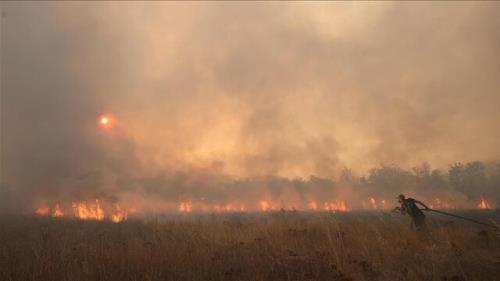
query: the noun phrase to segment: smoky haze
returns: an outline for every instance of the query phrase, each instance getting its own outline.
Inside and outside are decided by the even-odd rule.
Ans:
[[[291,3],[162,3],[154,2],[100,3],[2,3],[1,34],[2,210],[31,211],[40,199],[52,202],[104,198],[110,201],[127,201],[144,206],[195,199],[210,202],[257,202],[264,198],[292,206],[327,197],[349,199],[359,205],[368,195],[393,199],[400,191],[425,196],[439,194],[460,202],[489,196],[498,202],[500,146],[500,2],[410,3],[375,2]],[[112,128],[104,129],[96,123],[101,114],[111,114],[117,121]]]

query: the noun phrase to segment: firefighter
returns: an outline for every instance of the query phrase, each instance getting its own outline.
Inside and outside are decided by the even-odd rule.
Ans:
[[[428,206],[421,202],[412,198],[406,198],[404,194],[400,194],[397,198],[401,206],[394,209],[394,211],[398,211],[404,215],[408,214],[412,220],[412,228],[419,232],[422,231],[426,231],[425,215],[422,211],[417,205],[418,204],[422,206],[426,210],[430,209]]]

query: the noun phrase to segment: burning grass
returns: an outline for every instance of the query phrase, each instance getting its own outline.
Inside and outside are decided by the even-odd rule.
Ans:
[[[131,219],[120,223],[47,217],[23,217],[7,216],[1,217],[0,242],[0,280],[187,280],[500,280],[500,238],[497,234],[464,222],[450,220],[432,215],[429,222],[432,238],[421,239],[409,229],[408,218],[381,212],[341,213],[315,212],[268,212],[262,213],[216,214],[187,214],[163,216],[140,220]],[[500,215],[497,211],[471,213],[478,219],[499,221]]]

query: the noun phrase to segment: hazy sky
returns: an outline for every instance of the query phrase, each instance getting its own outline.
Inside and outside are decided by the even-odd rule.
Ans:
[[[4,182],[20,190],[33,190],[30,186],[59,193],[64,192],[77,193],[116,185],[130,178],[150,178],[177,170],[193,174],[214,173],[231,179],[268,175],[291,177],[321,176],[333,177],[345,166],[361,171],[382,163],[393,163],[407,167],[426,161],[440,168],[459,160],[500,160],[500,2],[274,2],[193,2],[189,3],[157,2],[88,2],[20,3],[2,2],[1,37],[2,150]],[[101,129],[95,122],[104,113],[113,115],[117,122],[112,129]]]

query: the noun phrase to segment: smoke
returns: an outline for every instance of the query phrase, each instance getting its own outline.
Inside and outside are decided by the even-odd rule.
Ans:
[[[373,167],[396,164],[409,174],[411,168],[425,162],[444,171],[450,163],[480,160],[488,163],[500,159],[499,145],[500,63],[500,3],[355,3],[142,3],[2,3],[1,36],[2,202],[7,208],[23,206],[28,210],[39,199],[57,201],[102,198],[140,202],[195,200],[214,202],[273,200],[302,203],[327,197],[350,197],[358,202],[369,195],[393,198],[396,193],[406,191],[419,194],[412,174],[385,185],[374,180],[360,183],[362,178],[369,178]],[[101,130],[95,121],[103,113],[113,114],[118,122],[112,130]],[[339,181],[346,166],[357,173],[355,183]],[[465,184],[457,193],[466,198],[469,185]]]

